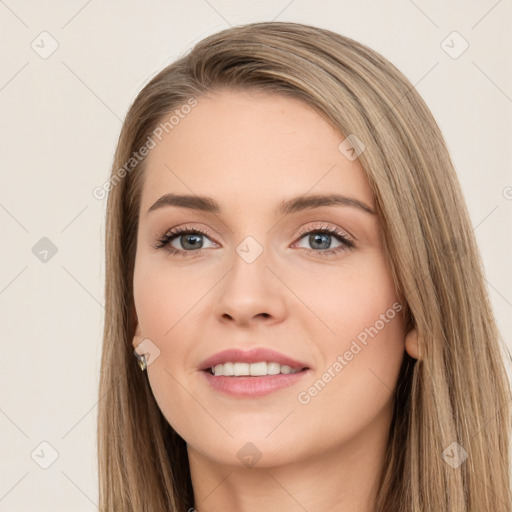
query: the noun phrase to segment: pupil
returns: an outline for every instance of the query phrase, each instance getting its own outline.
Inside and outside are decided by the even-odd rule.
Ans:
[[[322,243],[322,237],[325,243],[326,238],[330,236],[330,235],[324,233],[322,234],[310,235],[310,243],[314,248],[314,246],[318,241],[318,243]],[[325,249],[329,247],[331,243],[327,243],[327,245],[323,247],[316,247]]]
[[[182,244],[184,238],[186,242],[183,245],[183,247],[187,248],[187,246],[190,242],[188,241],[191,239],[195,239],[195,243],[193,240],[191,243],[191,247],[188,247],[189,248],[196,249],[198,245],[203,245],[201,244],[200,243],[200,235],[194,234],[190,234],[182,236]]]

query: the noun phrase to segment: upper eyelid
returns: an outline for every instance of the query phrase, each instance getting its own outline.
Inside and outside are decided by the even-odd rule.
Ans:
[[[301,237],[301,236],[310,232],[319,231],[326,229],[330,231],[330,234],[337,235],[342,235],[350,241],[357,242],[357,238],[345,229],[333,224],[326,221],[315,221],[315,225],[307,225],[300,229],[299,230],[297,236]]]

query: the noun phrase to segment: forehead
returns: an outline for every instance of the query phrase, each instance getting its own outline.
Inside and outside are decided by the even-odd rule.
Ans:
[[[364,172],[358,160],[349,160],[338,147],[345,137],[308,104],[300,100],[280,95],[251,91],[222,91],[196,99],[198,103],[160,140],[147,156],[141,204],[141,208],[144,212],[163,194],[172,193],[205,195],[218,198],[219,202],[246,208],[266,206],[274,208],[276,203],[289,197],[311,193],[338,193],[352,196],[373,206],[373,198]]]

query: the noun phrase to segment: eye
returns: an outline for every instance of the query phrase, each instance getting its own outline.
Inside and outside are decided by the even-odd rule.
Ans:
[[[336,254],[342,251],[355,247],[355,243],[352,237],[338,228],[326,225],[316,225],[318,226],[309,227],[299,233],[302,239],[307,237],[306,241],[314,248],[312,249],[304,248],[307,254],[319,255],[323,257]],[[331,248],[331,241],[333,237],[340,243],[335,249]]]
[[[306,253],[315,255],[326,256],[332,255],[355,247],[355,243],[352,237],[338,228],[323,224],[315,226],[310,226],[309,229],[304,229],[299,232],[301,236],[299,240],[305,239],[314,248],[310,249],[301,247]],[[165,248],[169,254],[187,257],[192,255],[197,255],[203,248],[202,238],[209,238],[209,234],[199,229],[185,226],[176,228],[170,230],[157,240],[157,245],[153,246],[156,249]],[[333,238],[337,240],[339,245],[333,249],[331,247]],[[176,240],[183,249],[178,248],[172,245]],[[213,242],[214,246],[219,244]]]
[[[170,230],[160,238],[158,240],[158,244],[153,247],[157,249],[164,248],[169,252],[167,253],[184,256],[195,255],[204,247],[200,237],[207,237],[206,233],[200,230],[190,228],[186,226],[182,227],[176,228]],[[171,245],[175,240],[176,238],[178,242],[185,250],[177,248]]]

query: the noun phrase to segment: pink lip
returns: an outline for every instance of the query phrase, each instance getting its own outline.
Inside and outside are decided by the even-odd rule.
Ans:
[[[293,374],[282,374],[254,377],[256,376],[215,376],[205,371],[200,372],[212,388],[217,391],[230,396],[240,398],[250,398],[263,396],[284,388],[294,385],[311,372],[308,368]]]
[[[287,365],[294,369],[301,370],[309,367],[304,363],[297,361],[270,349],[262,348],[256,348],[251,350],[246,351],[239,349],[228,349],[215,354],[202,362],[199,367],[200,370],[207,370],[218,364],[223,364],[227,362],[242,362],[246,363],[267,362],[276,362],[282,365]]]

